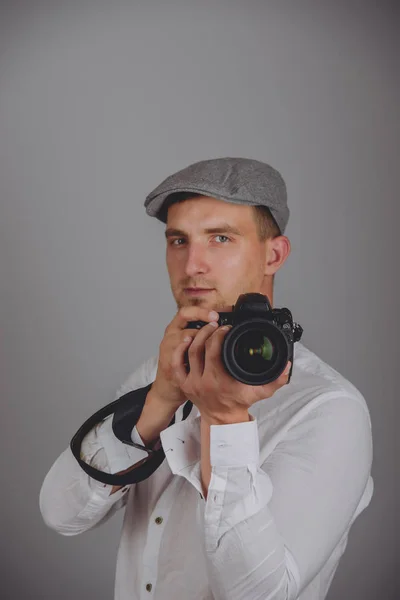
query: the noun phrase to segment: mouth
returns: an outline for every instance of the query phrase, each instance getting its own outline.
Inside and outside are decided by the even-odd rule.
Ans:
[[[208,294],[214,290],[214,288],[196,288],[192,287],[190,288],[184,288],[184,293],[190,296],[199,296]]]

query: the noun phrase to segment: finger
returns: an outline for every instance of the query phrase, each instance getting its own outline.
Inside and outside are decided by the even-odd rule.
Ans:
[[[171,359],[171,368],[174,379],[178,385],[183,385],[187,377],[188,373],[187,367],[185,363],[186,352],[190,346],[194,339],[190,336],[186,336],[182,342],[176,347],[172,354]]]
[[[185,329],[178,333],[178,340],[182,343],[185,339],[190,337],[192,341],[195,338],[199,330],[195,329]]]
[[[288,382],[290,370],[292,365],[291,361],[288,361],[284,371],[278,379],[279,380],[280,380],[281,385],[285,385]]]
[[[288,382],[288,377],[290,369],[291,364],[290,360],[286,365],[284,370],[279,377],[272,381],[266,384],[259,386],[255,386],[259,389],[256,390],[257,395],[260,394],[264,398],[270,398],[279,389]]]
[[[273,393],[288,383],[289,374],[291,366],[291,362],[289,360],[284,370],[280,376],[272,382],[268,384],[266,384],[265,388],[269,387],[269,391],[270,391],[272,386]]]
[[[220,315],[215,311],[211,311],[207,309],[196,306],[191,306],[189,307],[184,307],[178,311],[174,318],[168,326],[166,330],[167,331],[174,329],[185,329],[189,321],[199,321],[197,320],[208,322],[217,321]]]
[[[204,370],[204,364],[205,344],[208,339],[215,331],[218,325],[213,321],[200,329],[189,348],[188,354],[190,366],[190,370],[194,377],[201,377]]]
[[[205,362],[204,369],[207,370],[216,366],[222,364],[221,355],[221,348],[225,337],[228,331],[233,327],[229,325],[225,325],[216,329],[212,334],[206,341]]]

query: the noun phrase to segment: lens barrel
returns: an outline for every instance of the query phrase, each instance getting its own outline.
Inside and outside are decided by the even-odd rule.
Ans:
[[[235,325],[225,336],[222,348],[222,358],[225,368],[236,380],[249,385],[264,385],[277,379],[283,371],[289,359],[290,350],[287,338],[280,328],[273,323],[264,319],[252,318]]]

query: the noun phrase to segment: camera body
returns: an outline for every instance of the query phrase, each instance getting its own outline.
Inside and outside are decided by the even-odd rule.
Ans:
[[[302,326],[293,322],[291,311],[287,308],[273,309],[266,295],[256,293],[249,293],[240,295],[231,312],[219,312],[218,326],[227,325],[232,326],[224,338],[221,351],[221,356],[224,367],[229,374],[238,381],[250,385],[264,385],[273,381],[281,375],[285,368],[288,361],[292,363],[289,374],[288,383],[290,380],[293,367],[293,355],[294,343],[300,340],[303,332]],[[187,329],[199,329],[208,323],[201,321],[192,321],[187,324]]]

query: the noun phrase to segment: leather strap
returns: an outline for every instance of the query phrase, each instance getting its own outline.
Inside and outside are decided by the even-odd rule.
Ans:
[[[86,420],[71,439],[70,446],[72,452],[82,469],[91,477],[96,480],[109,485],[122,486],[143,481],[152,475],[165,459],[165,453],[161,446],[157,451],[134,443],[131,439],[131,433],[139,419],[148,393],[152,384],[127,393],[99,410]],[[83,439],[94,427],[111,414],[114,414],[113,418],[112,427],[115,436],[123,443],[145,450],[149,455],[145,462],[130,471],[123,474],[110,474],[95,468],[81,459],[81,447]],[[193,405],[191,401],[187,401],[184,406],[182,420],[185,420],[190,413]],[[175,415],[169,425],[175,424]]]

